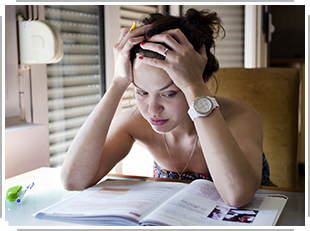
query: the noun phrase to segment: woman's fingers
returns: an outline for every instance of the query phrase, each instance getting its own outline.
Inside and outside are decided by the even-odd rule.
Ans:
[[[164,56],[165,56],[166,53],[166,56],[169,51],[166,51],[167,48],[164,46],[163,45],[152,42],[144,42],[140,44],[143,49],[145,50],[149,50],[155,52]]]
[[[198,52],[201,56],[202,57],[204,58],[206,63],[207,63],[208,59],[208,58],[205,45],[204,44],[199,48]]]
[[[136,27],[133,31],[132,29],[127,27],[123,29],[118,40],[118,42],[119,46],[123,47],[130,38],[138,37],[143,36],[145,31],[150,25],[146,25],[141,27]]]
[[[123,55],[127,58],[129,57],[129,53],[131,48],[135,45],[143,41],[144,39],[144,32],[147,26],[142,26],[144,27],[140,27],[133,30],[129,30],[131,29],[127,27],[122,30],[118,39],[118,42],[114,45],[115,59],[117,58],[118,54],[123,53]]]
[[[122,48],[123,50],[124,48],[124,50],[129,52],[132,48],[133,46],[142,42],[143,40],[144,42],[144,36],[141,36],[137,37],[133,37],[128,39]]]
[[[164,61],[166,60],[162,60],[154,58],[142,57],[143,56],[139,57],[140,61],[144,63],[145,64],[147,64],[155,67],[160,68],[164,70],[165,70],[165,66],[168,64]]]
[[[174,38],[174,40],[175,40],[179,43],[183,45],[190,44],[188,40],[184,34],[183,34],[181,30],[177,28],[178,29],[172,29],[165,31],[160,34],[164,35],[167,34]]]
[[[165,31],[159,34],[157,34],[152,37],[148,39],[151,42],[158,42],[167,44],[170,47],[174,50],[176,50],[181,46],[179,45],[187,46],[191,45],[184,34],[179,30],[181,29],[170,29],[172,30]]]
[[[178,56],[187,56],[189,51],[190,53],[195,50],[194,49],[192,45],[187,39],[185,35],[178,29],[170,29],[172,30],[165,31],[159,34],[157,34],[152,37],[148,39],[148,41],[142,44],[142,48],[156,52],[166,57],[167,58],[169,53],[169,57]],[[171,48],[170,50],[166,50],[166,47],[157,43],[163,43],[167,45],[167,46]]]
[[[117,43],[120,43],[125,36],[128,32],[128,31],[131,29],[126,27],[124,28],[123,28],[118,39]]]

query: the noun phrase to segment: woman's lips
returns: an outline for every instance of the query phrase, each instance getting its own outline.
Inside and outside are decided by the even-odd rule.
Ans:
[[[152,125],[155,126],[160,126],[164,124],[169,120],[167,119],[162,119],[156,118],[152,118],[149,120]]]

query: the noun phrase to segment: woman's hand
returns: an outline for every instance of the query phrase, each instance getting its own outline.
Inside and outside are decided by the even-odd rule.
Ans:
[[[131,31],[130,28],[125,28],[123,29],[117,42],[114,46],[113,48],[114,54],[114,63],[115,67],[114,72],[114,80],[116,79],[122,84],[126,87],[132,82],[133,78],[132,68],[132,64],[130,60],[130,51],[133,46],[143,41],[144,39],[143,33],[146,27],[144,26],[142,27],[141,27]]]
[[[150,41],[140,46],[145,49],[154,51],[160,54],[164,54],[165,49],[167,48],[162,45],[154,43],[152,42],[159,42],[164,43],[172,48],[166,52],[166,56],[165,60],[161,60],[153,58],[149,58],[143,57],[142,62],[165,70],[170,77],[173,81],[175,85],[181,89],[184,93],[184,89],[190,86],[199,86],[204,85],[203,78],[203,72],[208,60],[204,44],[197,53],[194,48],[182,32],[178,29],[172,29],[156,35],[147,40]]]

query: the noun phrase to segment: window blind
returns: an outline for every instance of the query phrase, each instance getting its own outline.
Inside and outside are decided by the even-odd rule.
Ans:
[[[214,11],[219,15],[223,22],[224,27],[226,31],[226,37],[222,40],[217,39],[216,44],[215,55],[219,61],[220,67],[244,67],[244,6],[240,5],[210,5],[198,6],[183,6],[182,13],[183,11],[183,16],[188,8],[194,8],[198,10],[207,9]]]
[[[57,166],[62,164],[65,155],[74,137],[83,123],[100,99],[102,94],[100,84],[101,72],[100,74],[99,33],[99,23],[98,6],[80,6],[70,5],[66,6],[52,5],[45,5],[45,19],[55,25],[61,33],[64,45],[64,54],[63,58],[59,63],[47,65],[48,89],[49,127],[50,157],[51,166]]]

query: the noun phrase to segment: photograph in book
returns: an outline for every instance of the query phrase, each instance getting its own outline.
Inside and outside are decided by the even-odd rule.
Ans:
[[[34,214],[37,219],[51,220],[63,222],[76,223],[88,225],[119,226],[132,226],[139,225],[156,226],[160,225],[171,226],[233,226],[237,225],[264,226],[268,226],[275,225],[288,199],[287,197],[280,195],[257,194],[252,201],[247,206],[240,208],[229,207],[223,201],[212,182],[205,180],[195,180],[189,184],[177,182],[113,180],[108,179],[102,183],[78,193],[71,197]]]
[[[209,214],[208,218],[214,219],[215,220],[219,220],[235,222],[248,223],[252,223],[254,220],[256,216],[259,211],[255,210],[239,209],[231,209],[224,207],[220,206],[216,206],[213,211]]]

